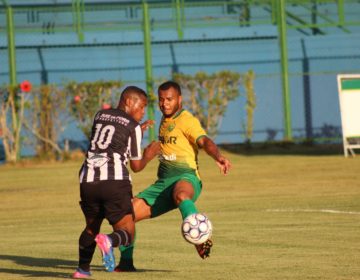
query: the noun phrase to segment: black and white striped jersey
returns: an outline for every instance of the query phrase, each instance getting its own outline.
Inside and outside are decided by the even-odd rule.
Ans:
[[[92,133],[88,150],[86,154],[86,158],[80,170],[80,182],[92,182],[106,180],[131,180],[129,172],[126,166],[129,159],[137,160],[142,158],[141,147],[142,132],[139,123],[134,120],[130,115],[119,109],[108,109],[99,111],[95,116],[92,129]]]

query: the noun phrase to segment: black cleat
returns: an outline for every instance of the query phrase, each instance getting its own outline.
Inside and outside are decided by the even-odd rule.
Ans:
[[[133,264],[133,260],[131,259],[122,259],[116,267],[114,271],[117,272],[135,272],[137,271]]]
[[[205,259],[209,257],[210,255],[211,247],[213,246],[213,242],[209,239],[208,240],[201,244],[197,245],[195,245],[195,247],[199,255],[202,259]]]

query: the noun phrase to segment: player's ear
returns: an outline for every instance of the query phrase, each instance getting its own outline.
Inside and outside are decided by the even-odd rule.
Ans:
[[[131,96],[129,97],[125,100],[125,105],[128,107],[132,107],[133,105],[133,99]]]
[[[132,108],[131,98],[126,98],[123,103],[124,103],[125,111],[127,113],[129,113],[130,109],[131,108]]]

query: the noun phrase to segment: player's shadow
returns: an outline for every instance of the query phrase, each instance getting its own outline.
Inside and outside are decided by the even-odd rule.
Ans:
[[[11,261],[20,266],[36,268],[34,269],[18,268],[0,268],[0,273],[16,274],[25,276],[26,277],[40,277],[63,278],[71,278],[71,273],[73,269],[77,267],[77,262],[75,261],[59,259],[38,258],[27,256],[4,255],[0,255],[0,260],[6,260]],[[35,269],[37,268],[50,268],[69,269],[69,272],[51,271],[47,271],[39,269]]]
[[[12,261],[18,265],[35,267],[41,267],[62,268],[68,268],[75,267],[77,266],[77,262],[75,261],[59,259],[39,258],[32,257],[28,256],[6,255],[0,255],[0,260],[7,260]]]
[[[1,255],[0,256],[0,260],[5,260],[12,261],[16,264],[22,266],[26,266],[34,268],[36,267],[41,268],[47,268],[68,269],[70,272],[61,272],[38,270],[34,269],[34,270],[25,269],[21,268],[17,269],[13,268],[4,268],[0,267],[0,273],[16,274],[25,276],[26,277],[41,277],[64,278],[71,278],[71,274],[78,264],[78,262],[76,261],[60,259],[38,258],[27,256]],[[130,273],[153,272],[165,272],[169,273],[174,271],[167,270],[141,269],[139,269],[135,272]],[[104,271],[104,267],[96,265],[91,265],[92,271]]]
[[[24,277],[34,277],[39,278],[43,277],[50,278],[71,278],[71,273],[57,272],[44,271],[36,270],[18,269],[0,268],[0,273],[4,273],[14,275],[20,275]]]

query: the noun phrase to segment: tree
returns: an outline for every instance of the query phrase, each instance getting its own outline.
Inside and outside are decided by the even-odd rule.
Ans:
[[[28,81],[24,81],[20,86],[14,86],[10,85],[5,88],[0,88],[0,129],[2,133],[1,137],[3,142],[5,154],[5,161],[12,163],[16,163],[20,159],[21,145],[21,135],[24,117],[25,105],[30,96],[27,93],[31,91],[31,85]]]
[[[246,115],[247,117],[245,129],[245,138],[247,143],[250,143],[252,138],[253,134],[254,111],[256,107],[256,97],[253,85],[253,83],[255,76],[254,72],[251,70],[244,75],[244,86],[246,94]]]
[[[64,131],[70,120],[70,115],[68,111],[68,106],[66,98],[65,91],[61,90],[53,85],[41,85],[41,86],[33,90],[32,98],[29,100],[31,110],[27,113],[29,117],[24,119],[24,127],[28,130],[36,137],[36,154],[41,158],[50,159],[52,158],[63,159],[67,150],[59,145],[59,140],[60,134]]]
[[[68,96],[69,108],[71,115],[78,121],[80,129],[81,129],[87,138],[90,138],[92,123],[96,112],[102,108],[105,109],[111,108],[118,100],[118,91],[122,85],[122,82],[118,81],[97,81],[93,82],[81,82],[83,83],[70,82],[65,85],[64,90]]]
[[[242,74],[229,71],[221,71],[213,74],[208,74],[204,72],[199,72],[194,75],[189,75],[178,73],[174,74],[173,79],[176,81],[185,89],[184,94],[184,105],[189,107],[189,108],[200,121],[203,126],[211,137],[215,137],[217,135],[219,124],[227,109],[228,103],[236,98],[240,95],[240,87],[250,73]]]

